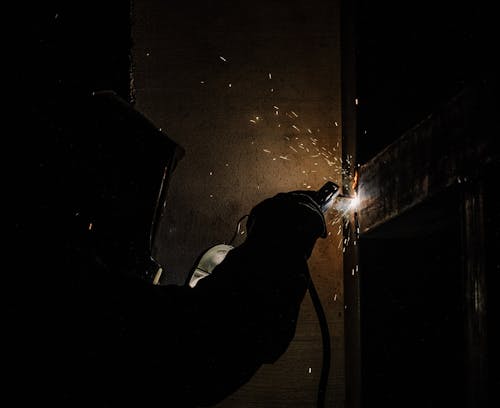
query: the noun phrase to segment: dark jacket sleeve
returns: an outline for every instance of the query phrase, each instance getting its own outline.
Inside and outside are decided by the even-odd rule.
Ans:
[[[199,378],[199,401],[212,402],[223,399],[249,380],[262,364],[275,362],[287,349],[295,334],[300,305],[307,289],[308,281],[307,263],[305,259],[293,259],[268,248],[260,251],[243,246],[229,252],[225,260],[218,266],[209,277],[202,279],[192,291],[193,295],[190,310],[193,326],[194,336],[190,335],[190,341],[197,338],[198,347],[192,347],[191,362]]]

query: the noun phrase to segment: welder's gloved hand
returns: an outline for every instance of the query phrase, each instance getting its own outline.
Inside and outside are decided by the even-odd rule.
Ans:
[[[262,364],[273,363],[279,359],[287,349],[295,334],[300,307],[308,287],[310,277],[307,262],[317,239],[326,236],[326,227],[323,214],[310,195],[300,191],[279,194],[263,201],[252,209],[247,222],[247,238],[242,244],[228,252],[225,258],[210,275],[200,280],[190,292],[192,296],[190,318],[194,335],[190,337],[198,338],[190,348],[189,361],[183,361],[182,367],[188,367],[192,386],[189,395],[201,405],[213,404],[228,396],[250,379]]]
[[[280,193],[275,196],[261,202],[252,209],[247,222],[247,239],[248,243],[259,242],[295,250],[309,258],[316,241],[320,237],[325,238],[327,233],[324,215],[320,207],[315,200],[314,192],[298,190],[286,193]]]

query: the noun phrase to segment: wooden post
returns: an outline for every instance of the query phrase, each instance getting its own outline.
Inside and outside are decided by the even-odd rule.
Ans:
[[[485,255],[485,218],[483,202],[484,190],[484,184],[480,181],[467,186],[464,190],[461,206],[461,217],[462,221],[461,230],[462,262],[465,327],[465,362],[467,407],[474,408],[487,407],[487,395],[486,390],[487,378],[487,341]]]
[[[360,294],[357,245],[357,230],[353,214],[348,213],[343,220],[344,248],[343,264],[345,341],[345,356],[346,408],[359,408],[361,404],[361,382],[360,309]],[[354,196],[353,180],[356,169],[357,108],[359,102],[357,98],[356,75],[356,26],[355,21],[357,0],[347,1],[341,1],[341,51],[342,131],[343,195]]]

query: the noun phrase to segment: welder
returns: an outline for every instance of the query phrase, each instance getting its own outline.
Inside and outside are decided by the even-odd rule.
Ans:
[[[294,336],[300,306],[309,285],[308,259],[318,238],[327,236],[323,211],[310,192],[296,191],[287,193],[280,193],[256,205],[250,213],[247,222],[247,238],[242,244],[230,250],[221,263],[217,265],[210,275],[200,280],[195,286],[155,286],[131,281],[120,286],[121,293],[113,299],[115,308],[118,296],[120,303],[135,297],[133,306],[123,304],[119,329],[122,333],[106,352],[108,357],[113,356],[104,378],[113,378],[113,402],[119,405],[133,402],[142,406],[154,406],[160,401],[173,403],[175,407],[210,406],[226,398],[249,380],[263,364],[273,364],[287,349]]]
[[[57,152],[36,174],[35,187],[41,203],[30,219],[25,219],[19,234],[35,243],[37,273],[32,275],[16,301],[31,305],[25,315],[16,311],[21,327],[16,329],[20,339],[37,339],[25,348],[19,340],[11,350],[12,366],[24,370],[18,387],[31,389],[31,393],[16,393],[17,402],[27,399],[40,404],[47,402],[52,406],[137,407],[168,406],[181,407],[210,406],[227,397],[250,379],[262,364],[273,363],[284,353],[294,336],[301,302],[309,285],[308,259],[318,238],[327,236],[322,199],[316,192],[300,191],[280,193],[261,202],[252,209],[247,220],[247,238],[242,244],[230,250],[209,276],[202,279],[195,286],[153,285],[150,276],[156,266],[150,252],[151,224],[163,202],[167,181],[164,177],[174,166],[164,160],[175,148],[156,128],[113,94],[104,93],[67,108],[66,97],[58,108],[61,113],[56,120],[42,111],[36,124],[54,135],[53,144],[40,149]],[[330,202],[333,194],[329,189],[326,202]]]

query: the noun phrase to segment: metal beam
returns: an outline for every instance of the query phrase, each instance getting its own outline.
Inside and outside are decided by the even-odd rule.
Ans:
[[[473,87],[465,90],[440,111],[432,115],[408,131],[360,168],[359,189],[360,204],[359,209],[360,230],[361,234],[367,233],[381,225],[452,186],[463,183],[468,183],[482,176],[493,161],[498,159],[498,153],[493,148],[493,137],[489,123],[495,117],[489,113],[493,108],[489,93],[481,87]]]

